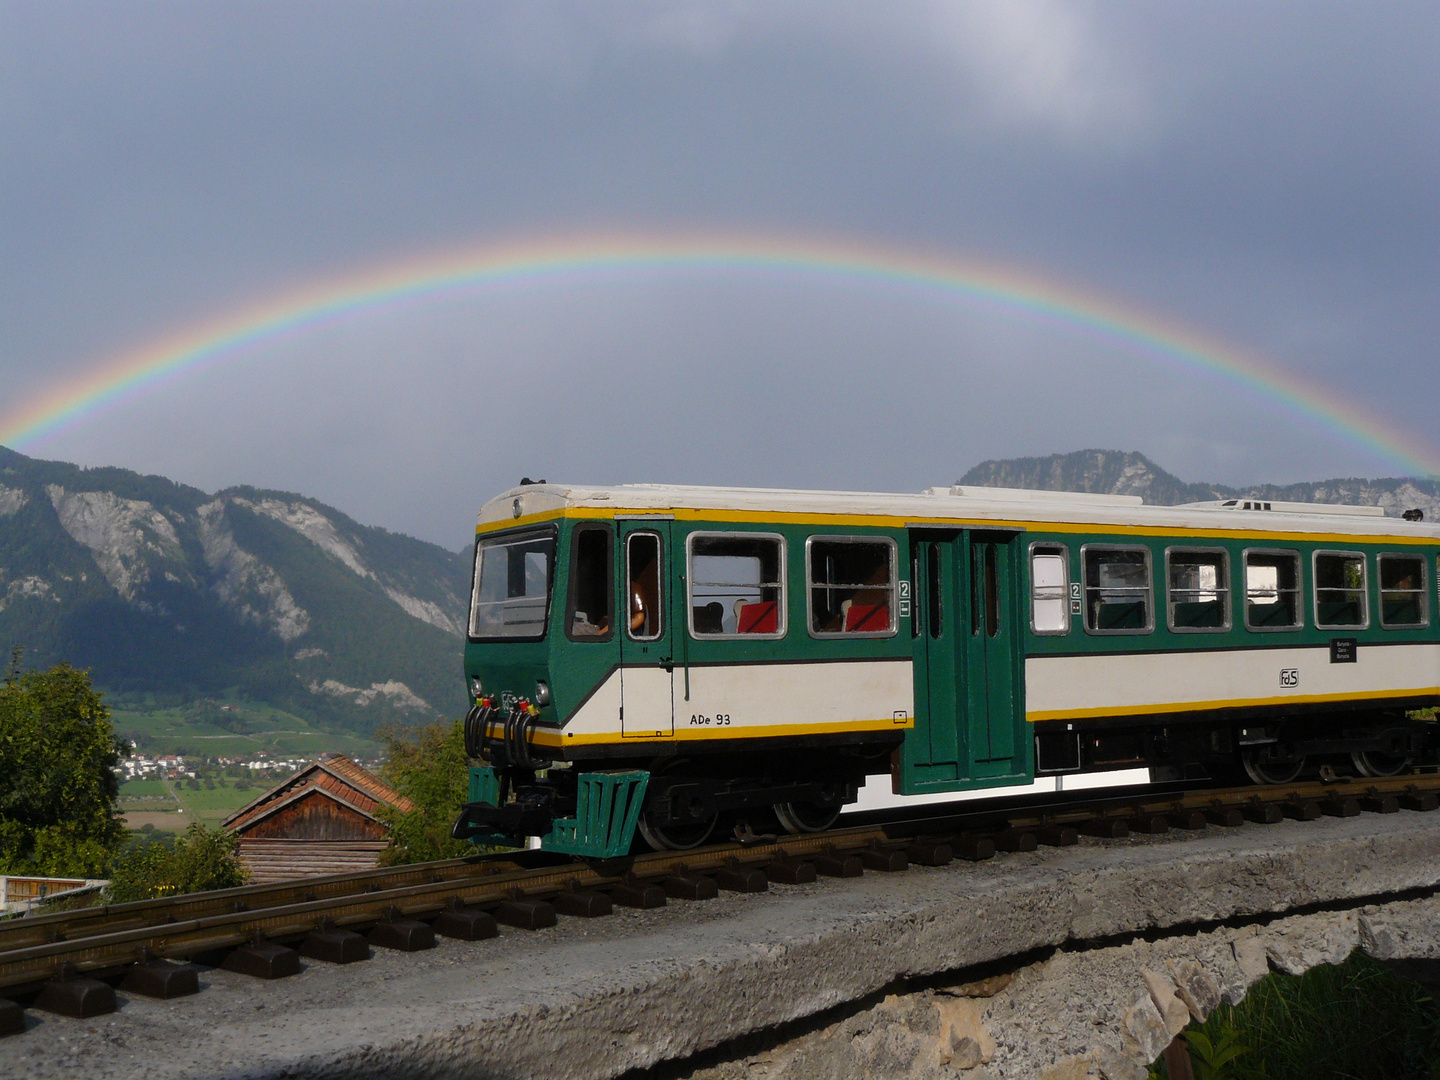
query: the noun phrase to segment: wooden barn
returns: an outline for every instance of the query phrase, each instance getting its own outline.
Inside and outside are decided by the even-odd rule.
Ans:
[[[387,843],[387,830],[377,813],[383,805],[406,811],[413,809],[410,801],[349,758],[338,754],[326,755],[228,817],[221,825],[239,837],[239,855],[254,884],[372,868]]]

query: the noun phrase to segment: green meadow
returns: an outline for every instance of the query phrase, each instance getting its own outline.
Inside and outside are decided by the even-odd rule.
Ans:
[[[323,752],[339,752],[354,757],[373,757],[380,750],[377,742],[351,733],[328,730],[302,718],[262,703],[222,698],[173,706],[158,705],[138,697],[123,696],[109,701],[115,730],[144,754],[213,757],[249,756],[264,751],[272,757],[313,757]]]

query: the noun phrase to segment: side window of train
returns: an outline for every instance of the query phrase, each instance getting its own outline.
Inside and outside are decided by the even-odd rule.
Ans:
[[[606,641],[612,637],[613,590],[612,535],[609,525],[581,525],[576,527],[572,537],[566,626],[567,636],[576,641]]]
[[[1082,561],[1084,569],[1085,615],[1087,632],[1098,634],[1140,634],[1153,632],[1153,593],[1149,548],[1088,545],[1082,548]]]
[[[658,534],[651,532],[633,532],[626,539],[626,566],[628,629],[629,636],[636,640],[655,640],[663,634],[661,542]]]
[[[785,544],[783,538],[775,534],[696,533],[687,538],[687,585],[690,632],[694,637],[781,638],[786,632]]]
[[[1297,551],[1247,549],[1244,554],[1245,624],[1248,629],[1257,631],[1294,630],[1304,626],[1301,604],[1300,555]]]
[[[1367,602],[1366,559],[1362,552],[1315,551],[1313,557],[1315,626],[1322,628],[1349,629],[1364,629],[1369,623]]]
[[[1231,628],[1229,555],[1224,549],[1166,548],[1167,611],[1168,627],[1175,632],[1224,632]]]
[[[809,632],[816,637],[849,636],[884,637],[893,635],[897,628],[895,599],[896,545],[892,540],[859,537],[811,536],[806,543],[806,568],[809,599]]]
[[[1031,628],[1034,633],[1044,635],[1068,634],[1070,627],[1068,608],[1068,574],[1069,558],[1066,546],[1036,543],[1030,546],[1031,578]]]
[[[1429,592],[1426,577],[1426,561],[1423,557],[1401,554],[1382,554],[1377,557],[1380,582],[1380,622],[1384,628],[1406,628],[1429,626],[1428,598]]]

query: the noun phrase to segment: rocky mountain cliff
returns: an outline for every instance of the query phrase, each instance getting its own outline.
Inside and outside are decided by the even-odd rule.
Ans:
[[[470,555],[360,524],[334,509],[300,495],[241,487],[210,494],[163,479],[114,468],[87,469],[29,458],[0,447],[0,646],[21,645],[28,665],[46,665],[62,659],[91,669],[98,685],[115,693],[158,692],[176,701],[230,690],[302,714],[364,731],[388,720],[417,720],[454,712],[464,706],[460,661]]]
[[[1379,505],[1392,517],[1416,507],[1424,511],[1426,520],[1440,520],[1440,481],[1432,479],[1396,478],[1370,480],[1357,478],[1324,480],[1285,485],[1264,484],[1241,488],[1209,483],[1186,483],[1139,453],[1108,450],[1084,450],[1043,457],[988,460],[972,468],[957,482],[966,485],[1137,495],[1150,504],[1167,505],[1222,499],[1252,497],[1277,501]]]

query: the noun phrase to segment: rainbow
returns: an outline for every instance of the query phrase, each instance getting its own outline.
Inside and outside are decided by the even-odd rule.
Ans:
[[[1259,359],[1173,323],[1065,285],[996,265],[857,244],[774,238],[654,237],[621,235],[500,244],[386,267],[363,275],[332,281],[219,318],[101,363],[88,372],[0,414],[0,442],[20,450],[102,409],[159,387],[169,380],[348,320],[389,309],[500,287],[682,271],[847,282],[956,298],[1092,336],[1155,360],[1219,375],[1418,475],[1440,474],[1440,453],[1411,436],[1402,436],[1384,418]]]

